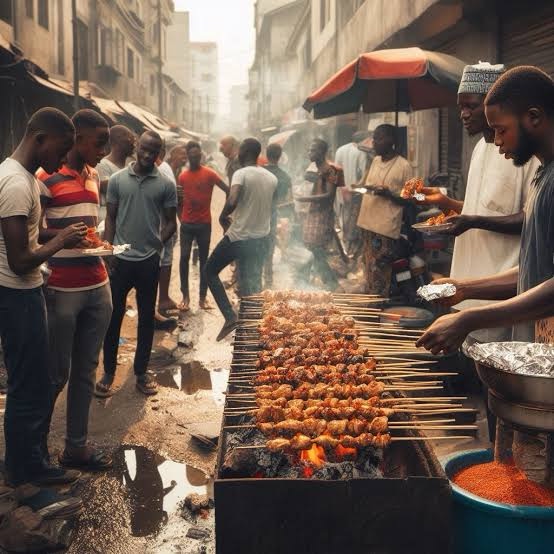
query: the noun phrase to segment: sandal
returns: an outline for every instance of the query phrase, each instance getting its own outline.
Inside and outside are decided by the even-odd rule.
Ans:
[[[58,457],[59,462],[62,466],[91,472],[98,471],[104,471],[110,469],[113,465],[113,461],[110,455],[101,451],[93,451],[87,459],[81,459],[70,456],[65,449]]]
[[[94,395],[101,398],[106,398],[111,396],[115,393],[112,389],[113,381],[113,377],[105,373],[101,379],[96,384],[94,392]]]
[[[150,375],[146,375],[137,377],[136,388],[145,395],[149,396],[152,395],[156,395],[158,392],[158,385]]]

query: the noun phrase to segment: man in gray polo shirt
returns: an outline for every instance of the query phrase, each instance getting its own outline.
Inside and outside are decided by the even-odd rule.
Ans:
[[[96,395],[104,397],[112,394],[111,388],[115,374],[121,324],[125,313],[127,294],[135,287],[138,311],[138,333],[134,364],[137,388],[144,394],[156,394],[156,384],[146,372],[150,357],[154,331],[154,318],[160,263],[160,254],[164,245],[176,231],[176,212],[177,200],[175,186],[160,173],[155,164],[162,146],[162,138],[154,131],[147,131],[139,138],[136,161],[110,177],[108,187],[105,239],[115,245],[130,244],[130,249],[109,261],[113,308],[112,320],[104,341],[104,375],[96,386]]]

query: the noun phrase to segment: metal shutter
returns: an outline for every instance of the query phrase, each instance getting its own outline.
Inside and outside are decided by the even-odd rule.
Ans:
[[[528,1],[524,3],[511,1],[502,5],[500,27],[500,59],[508,67],[519,65],[536,65],[554,77],[554,2]]]

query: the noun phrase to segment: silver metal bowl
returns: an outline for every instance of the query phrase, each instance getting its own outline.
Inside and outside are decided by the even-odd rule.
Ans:
[[[482,381],[499,396],[508,401],[512,402],[554,410],[554,376],[542,376],[519,374],[509,372],[494,368],[480,363],[476,363],[477,371]]]

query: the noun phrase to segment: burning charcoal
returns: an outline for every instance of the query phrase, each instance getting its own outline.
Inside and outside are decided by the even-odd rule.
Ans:
[[[207,494],[202,495],[195,493],[191,493],[185,498],[184,505],[188,508],[193,512],[197,512],[203,509],[212,508],[213,506],[213,502]]]

